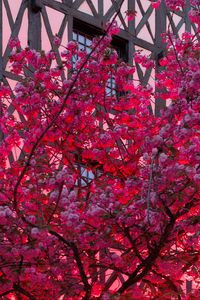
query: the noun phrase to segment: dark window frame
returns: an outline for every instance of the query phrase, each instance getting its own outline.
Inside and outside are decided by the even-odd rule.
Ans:
[[[76,31],[81,33],[85,36],[89,38],[89,37],[94,38],[95,36],[99,36],[103,34],[104,32],[103,30],[92,25],[84,22],[75,18],[73,20],[73,31]],[[126,62],[128,62],[128,48],[129,44],[128,40],[126,40],[118,36],[114,35],[112,40],[111,45],[118,53],[119,54],[119,58]]]
[[[72,39],[77,42],[83,49],[87,51],[89,48],[89,46],[81,42],[79,42],[79,34],[83,38],[86,43],[87,38],[88,39],[92,40],[93,38],[97,36],[101,36],[104,32],[103,30],[92,25],[88,23],[86,23],[78,19],[74,18],[73,21],[72,34],[73,38],[75,34],[76,34],[76,39]],[[115,34],[112,38],[111,44],[111,48],[115,49],[118,53],[119,59],[127,63],[128,61],[128,54],[129,44],[128,40],[126,40],[116,35]],[[112,96],[116,95],[118,100],[120,98],[121,94],[122,93],[118,92],[115,86],[115,82],[111,79],[106,89],[108,94]]]

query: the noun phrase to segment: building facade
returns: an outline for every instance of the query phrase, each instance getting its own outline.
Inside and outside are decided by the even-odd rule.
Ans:
[[[130,64],[133,64],[133,53],[138,50],[143,50],[156,60],[156,71],[159,72],[159,59],[162,57],[165,46],[162,41],[161,35],[169,26],[177,37],[184,31],[196,31],[195,25],[191,25],[188,18],[189,4],[186,7],[184,11],[174,12],[168,10],[162,0],[160,10],[154,10],[150,1],[146,0],[49,0],[0,0],[0,81],[11,86],[17,81],[20,81],[20,76],[12,74],[9,70],[9,58],[11,50],[8,45],[9,39],[18,37],[22,42],[22,46],[28,46],[37,50],[45,49],[48,50],[53,49],[57,54],[57,58],[58,64],[61,60],[60,55],[53,42],[55,35],[59,36],[65,45],[69,40],[76,40],[80,48],[88,50],[92,39],[95,35],[101,35],[104,31],[105,25],[120,9],[117,20],[121,28],[119,35],[113,39],[113,46],[117,49],[119,56]],[[137,76],[142,84],[146,85],[155,74],[153,69],[143,69],[136,63]],[[113,272],[106,281],[106,286],[111,286],[117,280],[124,281],[123,276]],[[160,110],[164,105],[164,101],[157,99],[155,107],[155,113],[158,114]],[[126,15],[126,11],[137,12],[136,18],[128,22]],[[108,88],[112,90],[115,83],[110,79]],[[14,113],[14,109],[11,104],[9,108],[10,113]],[[191,283],[187,281],[187,286],[188,292],[191,288]],[[102,281],[105,281],[105,274],[102,274]]]
[[[158,61],[163,56],[164,46],[162,42],[161,35],[169,27],[177,37],[184,31],[196,30],[195,25],[190,24],[188,16],[189,4],[186,7],[184,11],[173,12],[168,10],[165,5],[163,0],[159,10],[154,10],[149,0],[62,0],[14,0],[0,0],[0,80],[10,84],[12,80],[16,81],[20,79],[9,72],[8,60],[11,51],[8,45],[8,39],[18,37],[22,43],[22,46],[28,46],[37,50],[44,49],[48,50],[52,49],[57,52],[57,60],[60,61],[59,53],[53,43],[53,39],[55,35],[59,36],[65,44],[70,40],[74,39],[78,42],[80,47],[89,48],[89,42],[92,37],[102,33],[106,23],[120,10],[117,21],[121,28],[119,35],[115,38],[114,43],[122,58],[132,64],[134,51],[144,49],[147,54],[154,58],[157,63],[157,72],[160,67]],[[137,77],[143,85],[147,84],[154,75],[154,70],[150,69],[144,70],[136,63]],[[164,103],[158,99],[155,108],[155,113],[158,114]],[[132,13],[136,12],[136,16],[133,20],[128,21],[126,15],[127,11]]]

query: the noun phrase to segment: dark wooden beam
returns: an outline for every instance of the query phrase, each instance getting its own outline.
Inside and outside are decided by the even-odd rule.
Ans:
[[[3,54],[2,52],[3,46],[3,25],[2,10],[2,1],[0,1],[0,81],[2,81],[3,77],[3,56],[2,58]]]
[[[19,32],[22,24],[22,20],[24,15],[24,13],[27,7],[27,1],[25,0],[23,0],[20,6],[19,13],[18,11],[17,17],[14,23],[10,38],[14,38],[18,37]],[[3,57],[3,69],[5,69],[9,58],[10,52],[11,51],[8,45],[7,44]]]
[[[166,30],[166,7],[164,1],[162,1],[160,6],[159,10],[156,10],[155,15],[156,20],[155,25],[155,45],[158,50],[157,54],[155,51],[156,65],[156,72],[158,72],[162,71],[162,67],[159,64],[159,60],[157,56],[158,55],[164,51],[165,47],[165,45],[162,40],[161,34],[165,32]],[[156,98],[155,109],[155,115],[159,116],[160,115],[160,111],[166,106],[166,102],[159,98],[157,100]]]
[[[29,47],[37,50],[41,50],[41,12],[42,6],[41,2],[31,0],[29,1],[28,10],[28,43]]]
[[[37,12],[41,11],[42,6],[41,1],[42,0],[29,0],[29,2],[30,8],[33,13],[39,13]]]
[[[132,38],[131,39],[131,35],[132,37],[136,37],[135,26],[135,17],[133,20],[129,21],[128,22],[128,31],[130,36],[129,40],[128,49],[128,61],[131,66],[133,63],[134,46],[134,42]],[[134,12],[135,10],[135,1],[129,0],[128,1],[128,10]]]
[[[98,13],[101,19],[102,18],[103,18],[104,11],[104,7],[103,2],[102,0],[98,0]]]
[[[11,31],[12,31],[14,23],[13,17],[11,11],[10,6],[8,2],[8,0],[3,0],[4,5],[6,12],[9,24]]]

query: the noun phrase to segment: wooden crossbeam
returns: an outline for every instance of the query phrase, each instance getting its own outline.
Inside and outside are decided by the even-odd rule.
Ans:
[[[179,31],[184,24],[185,24],[185,20],[182,18],[179,22],[176,27],[177,28],[177,32],[179,32]]]
[[[72,4],[72,8],[74,9],[78,9],[81,5],[82,4],[83,4],[85,0],[75,0]]]
[[[125,21],[123,15],[122,17],[122,12],[119,12],[118,16],[125,30],[128,30],[128,28]],[[115,5],[115,0],[111,0],[113,5]],[[117,13],[117,10],[116,11]]]
[[[3,15],[2,6],[2,1],[0,1],[0,83],[3,79],[3,58],[2,56],[3,52],[2,54],[3,50],[3,43],[2,45],[3,41],[3,22],[2,13]]]
[[[56,54],[56,58],[57,64],[61,66],[62,65],[62,61],[57,47],[55,45],[53,41],[54,40],[54,36],[52,32],[51,26],[49,20],[47,12],[45,7],[43,7],[42,10],[42,15],[45,27],[50,43],[53,50]],[[61,76],[63,81],[66,77],[64,73],[65,72],[62,72],[62,74]]]
[[[67,25],[68,18],[67,15],[65,15],[61,24],[60,28],[58,32],[58,35],[61,39],[63,36],[64,32]]]
[[[152,5],[151,7],[150,5],[148,9],[147,9],[146,13],[144,13],[143,17],[140,21],[136,28],[136,35],[140,34],[139,33],[145,25],[146,23],[147,25],[147,22],[153,11]],[[151,33],[150,34],[153,41],[155,40],[151,30],[150,29]]]
[[[98,17],[98,12],[97,12],[95,7],[92,1],[90,0],[86,0],[88,4],[89,8],[90,6],[91,12],[92,12],[94,17]]]
[[[106,22],[110,20],[115,13],[116,12],[120,9],[119,8],[123,2],[123,0],[118,0],[114,1],[112,6],[108,9],[107,13],[104,15],[104,21],[106,21]]]
[[[149,25],[148,19],[147,19],[143,26],[147,25],[146,26],[150,35],[152,39],[152,41],[154,41],[154,37],[152,33],[150,23]],[[143,18],[144,18],[146,13],[145,12],[142,5],[140,0],[137,0],[138,6],[141,12]],[[150,6],[150,10],[152,9]],[[144,20],[145,22],[145,19]]]
[[[18,37],[19,32],[21,27],[22,21],[24,14],[25,11],[27,7],[27,1],[25,0],[23,0],[20,7],[16,20],[13,25],[13,30],[12,30],[10,38],[14,38]],[[10,53],[10,49],[8,45],[7,46],[5,52],[3,56],[3,69],[5,69],[8,62]]]
[[[169,28],[171,28],[174,34],[178,37],[179,35],[178,36],[178,31],[173,19],[172,14],[171,16],[171,11],[170,13],[168,10],[167,15],[169,22]]]
[[[14,22],[10,7],[8,1],[9,0],[3,0],[4,5],[6,12],[9,24],[11,31],[12,31],[14,24]]]

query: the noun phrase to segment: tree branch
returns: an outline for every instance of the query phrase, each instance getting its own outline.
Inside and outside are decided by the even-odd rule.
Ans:
[[[18,284],[14,283],[13,286],[14,291],[16,291],[26,296],[31,300],[37,300],[35,297],[30,294],[30,293],[20,286],[20,284]]]
[[[38,146],[44,137],[45,135],[54,124],[57,120],[60,115],[63,111],[66,105],[66,103],[73,90],[73,88],[75,85],[78,79],[80,74],[89,60],[92,55],[96,50],[100,43],[102,42],[106,35],[109,31],[120,12],[122,4],[123,4],[124,0],[122,0],[120,6],[119,4],[118,9],[107,29],[99,40],[98,42],[87,56],[85,60],[80,67],[80,68],[74,78],[68,90],[66,95],[60,108],[44,131],[42,133],[38,138],[31,150],[26,163],[18,178],[17,182],[15,185],[13,193],[13,204],[14,208],[16,211],[18,210],[17,205],[17,195],[19,186],[30,164],[30,162]],[[59,95],[55,90],[55,94],[59,97]]]
[[[86,298],[84,299],[86,300],[89,298],[90,294],[91,294],[91,287],[88,281],[88,279],[84,270],[84,269],[79,253],[78,249],[75,243],[70,241],[67,241],[66,239],[56,232],[52,230],[49,230],[49,233],[55,236],[61,241],[65,244],[72,249],[73,253],[77,266],[78,267],[81,278],[84,285],[84,289],[86,293],[85,297],[87,296],[88,298]]]
[[[0,294],[0,296],[1,298],[9,294],[14,292],[14,289],[10,289],[12,290],[9,290]]]
[[[121,294],[125,291],[131,286],[135,283],[139,281],[146,276],[151,269],[155,261],[158,257],[160,253],[160,251],[165,244],[173,228],[175,223],[175,219],[171,219],[169,223],[166,226],[163,234],[160,239],[159,243],[152,249],[152,251],[146,259],[142,262],[122,285],[118,290],[117,293]]]

